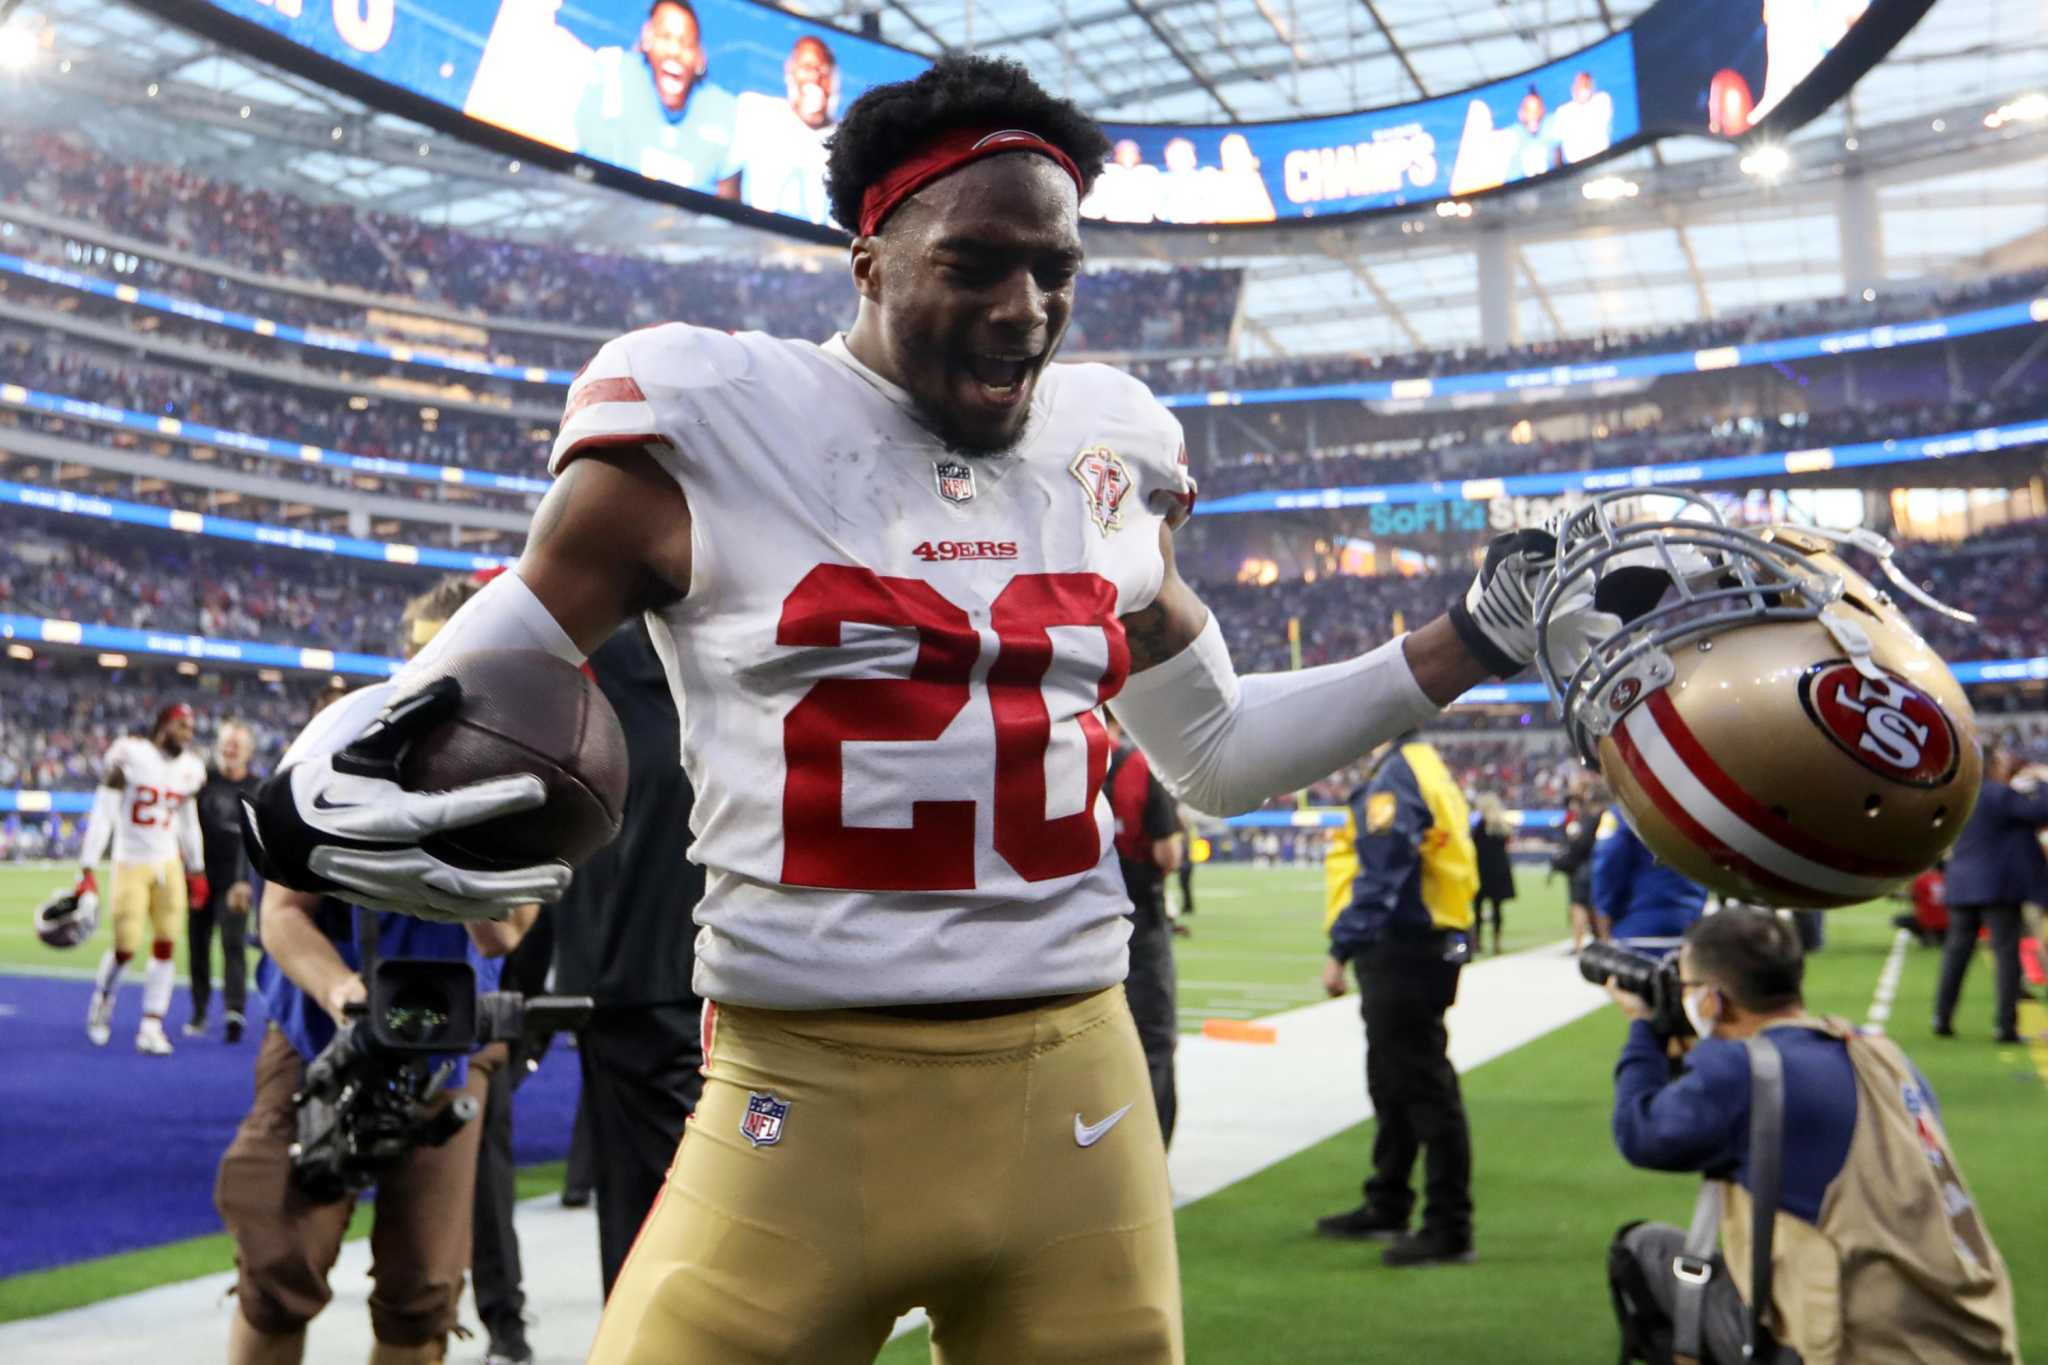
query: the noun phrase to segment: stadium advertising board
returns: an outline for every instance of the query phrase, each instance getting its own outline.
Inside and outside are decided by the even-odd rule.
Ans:
[[[405,114],[476,135],[485,124],[501,144],[585,157],[618,183],[815,238],[834,234],[824,195],[825,146],[844,107],[873,85],[912,77],[928,63],[925,56],[745,0],[142,0],[172,17]],[[1741,136],[1759,127],[1789,128],[1820,110],[1901,38],[1933,0],[1659,0],[1630,29],[1519,75],[1413,103],[1328,117],[1235,125],[1105,124],[1116,150],[1083,214],[1100,223],[1201,226],[1269,222],[1391,210],[1494,190],[1576,167],[1656,136],[1681,132]]]

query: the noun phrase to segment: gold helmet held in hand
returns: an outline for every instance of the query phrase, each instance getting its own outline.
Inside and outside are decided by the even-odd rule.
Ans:
[[[1840,539],[1874,553],[1896,586],[1937,611],[1973,620],[1930,600],[1890,566],[1890,544],[1866,531],[1847,535],[1779,525],[1759,533],[1733,527],[1698,493],[1605,494],[1570,516],[1560,528],[1556,573],[1538,606],[1539,662],[1579,756],[1603,775],[1631,825],[1659,859],[1725,896],[1785,907],[1834,908],[1884,896],[1936,862],[1956,840],[1977,798],[1982,767],[1970,705],[1949,669],[1882,591],[1838,556]],[[1549,623],[1560,605],[1590,593],[1615,628],[1596,642],[1552,641]],[[1647,501],[1673,509],[1656,519],[1628,520]]]

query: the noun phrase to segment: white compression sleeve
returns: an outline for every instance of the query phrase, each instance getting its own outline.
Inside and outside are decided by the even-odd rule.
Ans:
[[[454,653],[497,650],[539,650],[576,664],[584,663],[585,655],[513,568],[499,575],[457,611],[419,654],[409,661],[396,680],[400,694],[407,690],[407,680]]]
[[[1421,691],[1404,657],[1401,637],[1349,661],[1288,673],[1236,676],[1214,615],[1194,642],[1168,661],[1132,676],[1109,706],[1169,788],[1198,811],[1225,816],[1252,809],[1270,797],[1301,789],[1437,715],[1440,708]]]
[[[452,653],[494,650],[539,650],[579,665],[586,658],[514,569],[498,575],[457,612],[432,639],[390,682],[357,690],[318,713],[291,744],[279,764],[280,770],[304,759],[323,757],[345,747],[370,726],[390,699],[404,694],[421,672]]]

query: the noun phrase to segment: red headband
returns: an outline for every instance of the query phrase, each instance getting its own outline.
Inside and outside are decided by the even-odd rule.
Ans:
[[[161,709],[152,728],[152,735],[174,719],[181,718],[191,722],[196,719],[194,711],[189,705],[182,703],[174,703]]]
[[[866,189],[862,199],[858,234],[871,237],[902,202],[931,182],[986,157],[1013,152],[1028,152],[1048,157],[1072,179],[1078,192],[1084,181],[1078,166],[1064,151],[1034,133],[1018,129],[967,128],[946,132],[919,149]]]

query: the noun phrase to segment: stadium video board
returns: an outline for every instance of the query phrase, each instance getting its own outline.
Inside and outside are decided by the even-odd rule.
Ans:
[[[1494,189],[1600,156],[1639,133],[1637,78],[1631,34],[1624,32],[1567,59],[1460,93],[1391,108],[1311,119],[1234,126],[1105,124],[1115,145],[1112,159],[1082,211],[1084,216],[1108,222],[1207,225],[1277,221],[1425,203]]]
[[[818,239],[837,237],[824,196],[825,148],[842,109],[869,88],[923,71],[927,57],[749,0],[139,0],[178,21],[412,117],[508,147],[585,158],[608,182]],[[1933,0],[1659,0],[1629,27],[1589,47],[1509,78],[1403,105],[1317,118],[1233,125],[1104,124],[1116,151],[1082,212],[1099,223],[1206,227],[1370,213],[1478,194],[1574,168],[1661,135],[1691,133],[1739,137],[1759,128],[1788,129],[1819,111],[1902,37]]]

